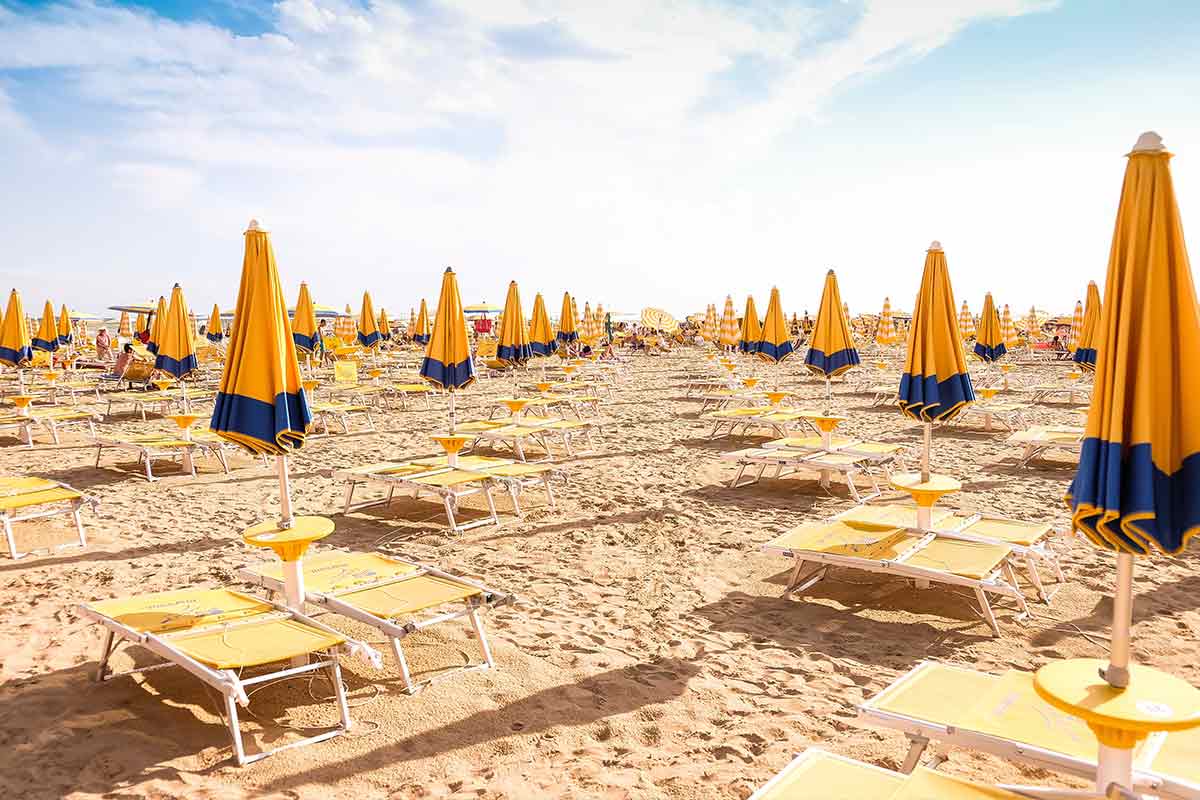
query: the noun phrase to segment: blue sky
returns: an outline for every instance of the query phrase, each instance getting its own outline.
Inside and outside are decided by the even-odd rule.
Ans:
[[[444,265],[457,267],[466,300],[500,300],[509,279],[518,279],[528,306],[536,290],[557,298],[564,290],[623,311],[652,304],[687,313],[752,292],[761,305],[776,284],[788,310],[816,309],[825,269],[836,268],[851,310],[876,310],[886,294],[898,308],[910,308],[927,242],[938,238],[946,248],[957,296],[977,309],[986,290],[1015,308],[1070,309],[1091,278],[1102,282],[1124,158],[1140,131],[1157,129],[1177,156],[1172,165],[1186,227],[1200,180],[1200,8],[1186,2],[1091,0],[772,1],[427,0],[365,3],[342,0],[241,0],[129,4],[0,2],[0,180],[13,190],[0,195],[1,279],[23,290],[29,307],[50,299],[88,310],[161,293],[179,280],[196,308],[233,302],[240,265],[241,232],[252,215],[271,228],[287,293],[306,279],[320,304],[357,303],[363,289],[396,313],[434,296]]]

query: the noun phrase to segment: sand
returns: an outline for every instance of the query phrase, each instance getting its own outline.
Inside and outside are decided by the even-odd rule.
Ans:
[[[163,670],[95,685],[90,679],[100,647],[101,631],[80,616],[74,604],[144,591],[234,583],[236,568],[268,557],[240,542],[240,530],[277,512],[274,472],[249,457],[236,458],[230,476],[203,462],[197,480],[163,469],[164,479],[150,485],[116,453],[94,467],[94,451],[69,432],[60,446],[0,440],[0,474],[36,474],[67,482],[100,498],[99,510],[85,515],[89,547],[0,562],[0,796],[17,798],[745,798],[801,750],[813,745],[894,768],[906,752],[902,735],[856,725],[855,705],[925,658],[987,670],[1034,669],[1052,658],[1103,655],[1114,560],[1077,538],[1058,543],[1068,580],[1047,607],[1025,586],[1034,614],[1019,622],[1012,607],[997,608],[1003,638],[992,638],[968,595],[945,588],[923,590],[880,576],[838,570],[799,600],[779,596],[790,564],[758,547],[791,526],[851,507],[844,487],[791,478],[733,490],[725,487],[735,468],[718,458],[745,440],[708,440],[697,400],[684,397],[684,375],[705,365],[695,350],[669,357],[637,356],[602,414],[610,420],[595,452],[558,460],[570,476],[554,511],[535,493],[526,493],[527,517],[450,536],[438,505],[407,500],[342,516],[339,487],[317,470],[432,452],[428,434],[445,422],[445,407],[377,414],[378,433],[317,437],[292,462],[296,511],[331,515],[338,525],[327,546],[384,550],[483,579],[520,597],[487,618],[499,670],[458,675],[408,696],[389,657],[380,671],[350,659],[343,669],[357,727],[342,737],[237,768],[212,692],[181,670]],[[1002,434],[942,428],[935,435],[934,464],[965,483],[949,504],[1067,525],[1062,495],[1072,475],[1070,462],[1020,469]],[[1136,572],[1135,657],[1200,684],[1193,556],[1148,561]],[[256,692],[242,726],[252,742],[274,744],[337,719],[324,681],[292,680]],[[836,399],[848,433],[916,445],[920,429],[891,407],[875,409],[840,385]],[[405,641],[417,675],[461,663],[476,650],[462,621],[418,633]],[[953,751],[943,769],[976,778],[1071,781],[967,751]],[[798,362],[754,369],[815,401],[824,385],[803,377]],[[492,379],[462,394],[461,417],[481,414],[486,399],[510,391],[509,382]],[[19,526],[22,543],[69,541],[72,532],[60,519]],[[1037,423],[1072,424],[1080,418],[1070,405],[1039,405],[1031,413]],[[123,417],[108,425],[123,430],[165,429],[169,422]],[[352,635],[380,643],[380,633],[340,618],[334,622]],[[1062,374],[1061,366],[1019,369],[1036,383]],[[115,667],[147,662],[144,654],[126,650]]]

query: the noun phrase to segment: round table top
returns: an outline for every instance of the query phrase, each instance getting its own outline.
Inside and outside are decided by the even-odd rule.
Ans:
[[[178,414],[168,415],[168,418],[173,420],[181,429],[185,429],[196,423],[199,420],[208,415],[185,413]]]
[[[897,488],[912,492],[949,493],[961,490],[962,486],[961,482],[951,476],[935,473],[931,473],[928,481],[922,481],[920,472],[894,473],[890,480],[891,485]]]
[[[296,560],[301,557],[304,551],[310,543],[328,536],[334,529],[334,522],[329,518],[317,516],[295,516],[291,528],[281,528],[278,520],[269,520],[250,527],[243,531],[243,540],[252,545],[272,548],[284,561]]]
[[[1177,731],[1200,727],[1200,691],[1179,677],[1143,665],[1131,664],[1129,686],[1123,689],[1111,687],[1099,672],[1107,666],[1106,660],[1078,658],[1051,662],[1037,671],[1034,682],[1035,689],[1041,698],[1059,710],[1080,718],[1092,726],[1113,729],[1142,735],[1159,731]]]
[[[173,379],[156,379],[151,382],[161,391],[164,391],[168,387],[172,386],[177,382]]]

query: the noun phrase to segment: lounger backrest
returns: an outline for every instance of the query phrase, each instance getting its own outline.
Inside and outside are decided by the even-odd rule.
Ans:
[[[346,384],[356,384],[358,381],[358,364],[354,361],[345,360],[334,362],[334,375],[335,383]]]
[[[156,633],[176,631],[273,612],[274,607],[248,595],[226,589],[184,589],[97,602],[90,605],[91,609],[139,632]]]

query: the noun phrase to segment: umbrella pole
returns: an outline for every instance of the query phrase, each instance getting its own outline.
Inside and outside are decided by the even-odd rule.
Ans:
[[[1134,565],[1132,554],[1122,552],[1117,554],[1117,579],[1114,591],[1114,604],[1109,666],[1101,672],[1101,676],[1114,688],[1125,689],[1129,684],[1129,667],[1131,658],[1132,580]],[[1098,762],[1096,785],[1099,791],[1106,791],[1110,784],[1115,783],[1123,787],[1132,787],[1133,749],[1109,746],[1102,742],[1098,746]]]
[[[832,408],[833,403],[832,400],[832,391],[831,378],[827,375],[825,380],[826,388],[826,414],[831,414],[833,409]]]
[[[294,519],[290,494],[290,484],[288,464],[288,459],[286,455],[281,454],[276,456],[276,462],[280,493],[280,505],[281,513],[279,523],[280,529],[287,529],[293,527]]]
[[[456,422],[456,402],[455,393],[452,388],[449,393],[449,431],[451,435],[454,435]]]
[[[932,424],[926,421],[923,425],[923,444],[921,458],[921,480],[924,484],[929,481],[931,472],[930,467],[930,457],[932,434]]]

